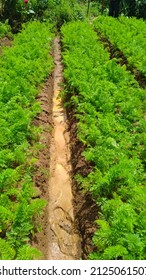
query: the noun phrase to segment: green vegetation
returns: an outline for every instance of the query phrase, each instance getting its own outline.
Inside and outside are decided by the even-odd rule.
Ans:
[[[12,37],[11,29],[10,26],[9,26],[7,21],[4,23],[0,22],[0,39],[1,39],[6,36],[8,37]]]
[[[2,9],[1,13],[2,15],[2,19],[4,20],[8,19],[9,23],[13,28],[13,31],[17,31],[21,29],[21,24],[28,21],[32,19],[35,20],[45,21],[48,20],[59,28],[65,22],[72,21],[70,20],[83,19],[85,16],[85,11],[84,6],[79,4],[77,0],[69,0],[71,1],[65,0],[28,0],[27,4],[24,3],[24,0],[9,0],[5,1],[1,0],[0,1],[3,1]]]
[[[40,128],[36,128],[33,124],[34,117],[41,111],[39,103],[35,99],[39,91],[38,86],[40,87],[48,75],[52,70],[53,65],[52,58],[47,56],[51,47],[51,43],[53,36],[50,30],[53,27],[45,23],[41,23],[37,22],[28,23],[23,26],[23,31],[14,37],[13,47],[4,49],[0,61],[0,132],[0,199],[0,259],[33,259],[39,257],[41,253],[29,245],[29,239],[37,230],[34,220],[39,217],[46,203],[43,199],[35,198],[36,194],[36,190],[32,179],[35,168],[36,157],[38,149],[37,144],[39,138]]]
[[[144,0],[120,0],[120,14],[126,16],[130,17],[134,17],[146,19],[146,1]],[[100,14],[108,15],[109,9],[109,0],[92,0],[90,5],[91,7],[91,15],[92,13],[92,5],[93,7],[97,6],[98,8],[99,14],[102,15]],[[88,2],[85,0],[80,0],[80,2]]]
[[[96,34],[88,23],[75,22],[66,25],[62,27],[63,59],[65,68],[64,75],[67,85],[63,98],[67,100],[68,106],[74,106],[75,114],[78,121],[78,138],[83,143],[86,148],[83,154],[86,160],[91,162],[94,166],[92,171],[86,178],[78,174],[76,178],[84,191],[90,191],[95,201],[100,207],[101,211],[97,224],[99,228],[95,233],[93,241],[97,248],[97,252],[90,254],[90,259],[146,259],[146,241],[145,237],[146,227],[145,219],[146,219],[145,201],[146,197],[145,169],[146,139],[145,133],[146,129],[146,124],[145,120],[146,106],[145,99],[146,91],[141,89],[131,74],[127,71],[125,66],[122,67],[117,64],[115,59],[109,60],[109,54],[104,49],[102,44]]]
[[[44,16],[54,23],[55,22],[57,27],[59,28],[66,22],[72,21],[73,20],[80,20],[84,19],[85,15],[85,9],[83,8],[79,5],[78,1],[74,0],[69,0],[71,1],[65,0],[52,0],[48,2],[48,8],[45,13]]]
[[[127,58],[130,65],[134,66],[142,73],[146,76],[146,23],[142,20],[138,20],[134,18],[130,19],[128,19],[124,17],[119,18],[119,20],[116,19],[111,17],[106,17],[100,16],[102,17],[98,17],[94,22],[94,25],[97,30],[101,31],[102,34],[109,39],[112,44],[117,48],[121,50]]]

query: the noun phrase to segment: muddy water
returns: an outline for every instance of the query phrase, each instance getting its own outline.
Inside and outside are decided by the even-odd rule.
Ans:
[[[48,212],[49,214],[49,239],[48,254],[47,259],[52,260],[54,259],[59,260],[63,260],[80,259],[80,239],[74,227],[74,217],[72,201],[71,179],[70,176],[71,166],[70,164],[69,135],[67,131],[66,114],[61,104],[61,101],[58,96],[61,90],[62,74],[61,56],[60,51],[59,39],[57,37],[54,42],[54,58],[55,62],[54,81],[54,86],[53,109],[52,115],[53,121],[53,126],[54,126],[52,134],[53,134],[50,155],[51,153],[50,164],[49,196]]]

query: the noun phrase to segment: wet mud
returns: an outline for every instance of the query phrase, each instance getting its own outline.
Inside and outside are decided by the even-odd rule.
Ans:
[[[70,150],[69,144],[70,140],[68,130],[67,128],[66,113],[61,103],[61,99],[59,96],[60,92],[62,89],[61,83],[63,82],[63,77],[61,59],[61,55],[59,39],[55,37],[54,44],[54,60],[55,64],[54,77],[54,92],[52,108],[52,120],[53,126],[51,143],[50,152],[50,168],[49,185],[48,192],[49,196],[48,211],[48,222],[49,226],[48,230],[49,238],[48,248],[47,259],[52,260],[52,259],[63,260],[80,259],[80,238],[76,229],[74,221],[73,200],[71,175]]]

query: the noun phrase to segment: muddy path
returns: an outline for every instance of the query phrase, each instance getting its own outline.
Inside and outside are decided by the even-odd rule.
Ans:
[[[49,197],[48,208],[48,231],[49,239],[48,246],[47,259],[69,260],[74,259],[79,259],[80,255],[80,239],[74,224],[73,198],[72,191],[71,173],[70,154],[70,150],[69,145],[70,141],[67,127],[66,114],[61,103],[61,100],[58,96],[61,90],[62,90],[61,85],[63,79],[61,59],[61,54],[59,40],[58,38],[55,38],[54,43],[54,60],[55,64],[54,77],[54,92],[52,108],[52,120],[53,126],[51,143],[50,150],[50,170],[48,190]]]
[[[40,94],[37,99],[41,104],[42,111],[35,119],[35,126],[42,126],[42,132],[38,143],[43,144],[43,148],[39,152],[38,160],[34,177],[34,181],[35,185],[38,190],[39,197],[44,199],[48,202],[40,221],[36,221],[36,224],[40,222],[41,224],[41,231],[35,235],[32,241],[32,245],[38,248],[43,254],[43,259],[48,260],[65,260],[80,259],[81,253],[81,239],[78,233],[75,223],[73,204],[72,184],[71,173],[72,171],[70,153],[70,136],[68,130],[67,116],[62,104],[59,94],[62,89],[61,83],[63,82],[63,68],[61,62],[61,54],[59,38],[55,38],[54,43],[54,54],[53,52],[55,68],[53,74],[49,76]]]
[[[61,55],[59,38],[55,38],[54,43],[54,60],[55,68],[53,74],[49,76],[42,91],[37,99],[41,103],[42,111],[35,119],[35,124],[43,128],[41,135],[40,142],[43,146],[39,153],[39,158],[37,164],[37,170],[34,176],[34,181],[39,193],[39,197],[44,199],[48,202],[40,221],[41,225],[41,231],[35,234],[31,244],[43,252],[43,259],[48,260],[72,260],[87,259],[90,252],[94,250],[92,238],[96,228],[95,223],[97,216],[97,208],[90,195],[83,193],[75,180],[75,175],[79,173],[86,176],[92,167],[90,167],[82,156],[82,152],[84,148],[77,138],[76,131],[77,122],[74,116],[74,110],[65,111],[59,95],[62,89],[63,75],[63,68],[61,62]]]

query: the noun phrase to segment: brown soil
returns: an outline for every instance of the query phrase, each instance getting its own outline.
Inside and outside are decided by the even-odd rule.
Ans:
[[[43,88],[43,89],[37,99],[41,104],[42,110],[42,111],[36,118],[34,124],[37,126],[41,126],[42,130],[41,137],[39,143],[43,144],[43,148],[40,150],[37,165],[36,167],[37,169],[34,175],[34,179],[35,185],[38,189],[39,197],[46,199],[48,202],[48,185],[49,175],[50,153],[50,143],[51,139],[52,121],[52,107],[53,85],[53,75],[52,75],[50,76],[49,76]],[[43,252],[44,256],[43,260],[47,258],[47,245],[49,241],[48,230],[48,210],[47,206],[46,206],[40,221],[39,221],[43,230],[39,233],[36,233],[34,239],[33,237],[32,245],[33,245]]]
[[[12,41],[7,37],[3,37],[5,38],[0,39],[0,54],[2,54],[2,48],[4,47],[8,47],[12,46]]]

